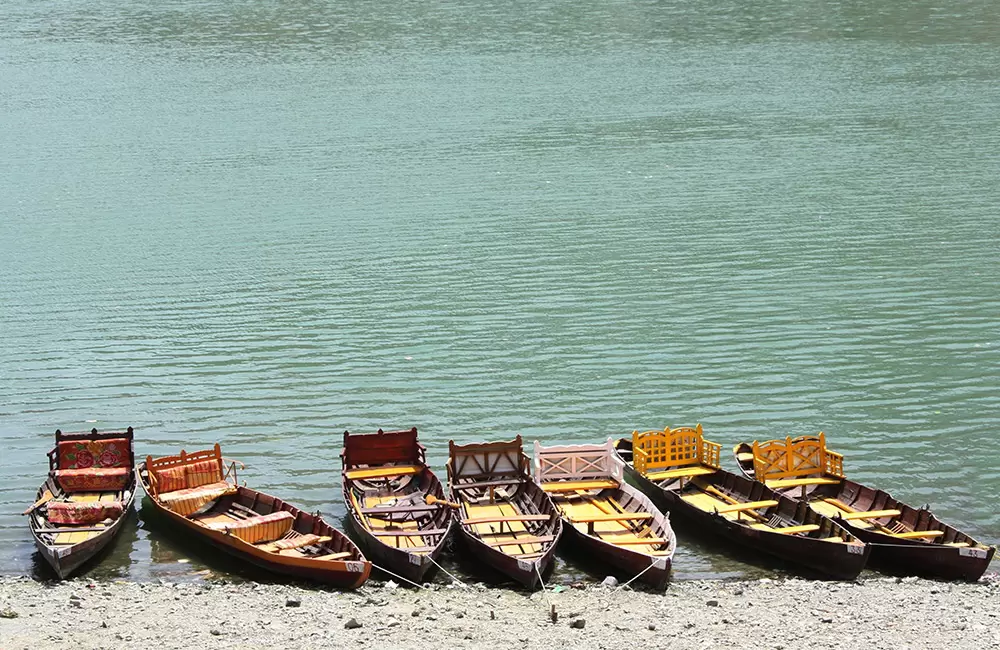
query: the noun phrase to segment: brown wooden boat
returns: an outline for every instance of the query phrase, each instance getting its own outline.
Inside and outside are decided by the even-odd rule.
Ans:
[[[56,430],[56,446],[49,454],[49,476],[39,489],[34,504],[23,514],[30,515],[29,524],[37,548],[59,577],[66,578],[78,570],[103,549],[115,538],[132,508],[136,485],[133,448],[133,430],[130,426],[126,431],[99,433],[96,428],[86,433],[66,433]]]
[[[853,580],[863,570],[871,548],[832,520],[813,511],[804,504],[779,494],[765,485],[720,469],[719,461],[720,445],[704,440],[701,425],[660,431],[633,432],[632,439],[621,439],[614,444],[616,452],[625,464],[626,471],[643,491],[660,505],[693,525],[693,532],[711,533],[755,551],[775,557],[814,574],[836,579]]]
[[[325,522],[320,516],[305,512],[275,497],[236,484],[236,462],[230,461],[227,469],[217,443],[212,449],[154,459],[150,456],[138,467],[138,477],[154,508],[181,532],[191,534],[239,558],[275,573],[347,588],[355,588],[366,582],[372,566],[348,537]]]
[[[530,463],[522,448],[522,440],[519,434],[513,441],[459,445],[449,441],[450,454],[447,465],[452,503],[459,508],[458,537],[472,556],[532,590],[542,586],[542,577],[550,567],[562,530],[561,519],[550,498],[531,478],[529,472]]]
[[[443,488],[439,480],[426,464],[424,447],[417,441],[417,429],[384,432],[380,429],[374,434],[352,434],[345,431],[342,458],[342,487],[351,525],[362,542],[368,556],[374,563],[418,585],[437,565],[437,558],[445,547],[453,521],[452,508],[447,505]]]
[[[534,445],[534,469],[536,482],[550,495],[563,520],[564,536],[592,559],[612,569],[625,574],[626,579],[639,579],[659,590],[665,589],[670,576],[671,563],[676,547],[676,540],[668,518],[640,491],[626,483],[623,478],[624,463],[615,455],[612,442],[609,438],[606,444],[542,446],[536,441]]]
[[[845,478],[842,455],[827,449],[823,432],[815,436],[805,436],[765,442],[741,443],[734,448],[735,457],[743,474],[808,505],[813,511],[833,518],[872,546],[871,566],[896,574],[976,581],[986,572],[996,548],[981,543],[963,532],[938,520],[927,507],[915,508],[899,501],[887,492],[868,487]]]

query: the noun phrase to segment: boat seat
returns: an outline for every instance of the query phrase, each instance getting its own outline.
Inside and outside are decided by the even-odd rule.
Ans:
[[[67,493],[75,492],[116,491],[124,489],[132,472],[129,467],[89,467],[91,468],[58,469],[53,472],[60,487]]]
[[[124,510],[122,502],[118,501],[63,502],[59,501],[50,501],[47,506],[47,519],[54,524],[95,524],[109,518],[117,519],[123,514]]]
[[[327,561],[335,561],[344,560],[352,557],[353,553],[349,551],[345,552],[339,552],[320,556],[316,556],[311,559]]]
[[[751,452],[743,452],[741,453],[737,453],[736,456],[737,460],[744,462],[754,461],[754,454]]]
[[[619,487],[619,483],[612,479],[601,479],[599,480],[577,481],[557,481],[542,483],[542,489],[546,492],[557,492],[584,491],[598,489],[614,489]]]
[[[452,490],[460,490],[495,487],[508,486],[513,486],[520,482],[520,478],[513,476],[507,479],[503,479],[486,481],[480,481],[464,483],[453,483],[451,486]]]
[[[822,477],[808,477],[804,478],[796,478],[769,480],[765,482],[768,488],[777,489],[795,487],[802,487],[812,485],[832,485],[841,483],[841,479],[837,479]]]
[[[755,510],[777,506],[780,502],[773,500],[764,500],[752,502],[738,503],[723,506],[716,509],[719,514],[739,512],[750,510]]]
[[[845,513],[840,515],[841,519],[848,520],[877,519],[878,518],[895,517],[901,515],[901,511],[897,509],[884,509],[886,510],[864,511],[857,511]]]
[[[806,525],[801,525],[782,527],[778,527],[772,528],[773,531],[784,534],[795,534],[811,532],[819,530],[821,526],[814,524],[804,524]]]
[[[945,544],[947,546],[955,547],[958,548],[969,547],[970,545],[969,543],[965,542],[954,542]]]
[[[409,513],[418,513],[435,512],[441,508],[437,505],[414,504],[412,505],[402,505],[386,507],[373,507],[361,508],[361,513],[365,515],[400,514]]]
[[[208,524],[207,527],[213,530],[226,532],[250,544],[257,544],[277,540],[290,531],[295,519],[294,515],[286,511],[280,511],[256,516],[243,520],[228,522],[219,522]]]
[[[551,515],[543,514],[522,514],[524,515],[479,517],[464,519],[460,522],[464,525],[472,525],[496,523],[525,522],[523,521],[547,521],[551,519]]]
[[[620,539],[616,538],[600,537],[604,541],[616,545],[648,545],[657,546],[667,543],[668,540],[664,539],[651,537],[647,538],[633,537]]]
[[[333,539],[328,536],[320,536],[313,534],[303,534],[298,536],[259,544],[262,549],[270,552],[296,549],[308,546],[320,544],[331,541]]]
[[[944,531],[934,530],[927,530],[923,531],[913,531],[898,533],[892,533],[893,538],[894,537],[905,539],[936,538],[944,535]]]
[[[702,465],[691,466],[656,472],[649,472],[644,476],[651,481],[658,481],[666,479],[683,478],[712,474],[718,471],[714,468],[706,467]]]
[[[415,530],[389,529],[368,530],[368,532],[377,537],[388,537],[395,536],[399,537],[424,536],[431,536],[445,533],[449,529],[419,529]]]
[[[166,507],[179,515],[186,516],[193,514],[209,503],[225,495],[235,493],[238,489],[233,485],[225,481],[158,494],[157,499]]]
[[[577,515],[568,517],[572,523],[620,522],[629,521],[648,520],[653,519],[652,513],[635,513],[627,512],[625,513],[595,514]]]
[[[536,544],[541,544],[555,541],[555,536],[550,535],[544,536],[526,536],[514,539],[506,540],[493,540],[483,539],[482,541],[492,547],[515,546],[520,546]]]
[[[360,480],[378,478],[390,478],[398,476],[414,475],[420,473],[423,469],[422,467],[409,465],[402,465],[398,466],[384,466],[371,468],[353,469],[345,471],[346,478],[353,480]]]

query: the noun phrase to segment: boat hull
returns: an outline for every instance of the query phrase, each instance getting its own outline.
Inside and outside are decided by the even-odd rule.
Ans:
[[[665,590],[670,578],[673,558],[664,556],[651,561],[650,557],[597,539],[578,530],[564,521],[564,542],[595,564],[604,564],[631,578],[638,576],[638,580],[657,590]]]
[[[416,555],[383,543],[358,521],[352,516],[347,519],[354,535],[364,549],[366,557],[370,559],[377,568],[384,568],[417,585],[422,584],[433,576],[438,566],[437,561],[445,546],[445,542],[450,536],[452,522],[449,521],[449,532],[444,534],[444,540],[436,546],[434,550],[425,555]]]
[[[543,587],[543,578],[551,570],[557,545],[553,542],[543,556],[530,560],[521,560],[513,556],[502,553],[484,543],[477,536],[470,534],[464,527],[459,526],[456,536],[466,554],[497,572],[515,581],[529,590],[536,590]]]

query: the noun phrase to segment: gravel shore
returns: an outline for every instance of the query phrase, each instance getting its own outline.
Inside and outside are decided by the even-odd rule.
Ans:
[[[937,648],[1000,648],[1000,581],[992,575],[976,584],[954,584],[911,579],[880,578],[851,583],[786,580],[677,582],[664,595],[592,585],[579,589],[529,594],[500,588],[437,586],[423,591],[370,582],[357,592],[345,593],[291,586],[253,584],[90,582],[82,579],[50,585],[23,578],[0,578],[0,647],[4,650],[63,648],[262,648],[365,647],[374,643],[391,648],[550,648],[554,645],[585,648],[608,648],[668,646],[672,648]],[[555,606],[557,620],[553,623],[550,607]]]

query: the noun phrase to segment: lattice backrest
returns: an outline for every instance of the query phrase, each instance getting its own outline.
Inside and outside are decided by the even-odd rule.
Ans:
[[[512,441],[485,443],[477,443],[462,445],[449,441],[449,458],[447,466],[449,478],[453,481],[462,478],[487,479],[505,477],[528,477],[528,465],[527,458],[523,453],[522,440],[520,434]]]
[[[345,469],[360,466],[376,466],[388,464],[424,464],[424,455],[422,446],[418,444],[416,427],[409,430],[383,432],[380,428],[375,434],[354,434],[344,431],[344,447],[342,455]]]
[[[622,469],[620,464],[615,460],[611,438],[604,444],[541,446],[538,441],[534,441],[534,471],[536,480],[540,483],[548,481],[565,480],[578,481],[611,478],[622,481]]]
[[[795,438],[787,437],[783,440],[774,440],[761,443],[755,441],[753,445],[754,465],[755,476],[758,480],[763,481],[812,476],[831,475],[843,479],[843,458],[841,454],[827,450],[825,444],[825,435],[821,432],[816,436],[806,436]]]
[[[696,465],[704,465],[718,469],[721,445],[705,440],[700,423],[695,427],[666,428],[662,431],[633,432],[633,457],[636,470],[643,473],[655,470]]]

